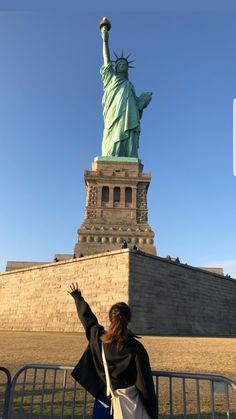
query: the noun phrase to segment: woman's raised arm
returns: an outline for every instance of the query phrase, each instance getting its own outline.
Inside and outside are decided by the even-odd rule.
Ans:
[[[98,325],[98,321],[96,317],[92,311],[89,305],[84,299],[82,296],[81,291],[79,287],[77,282],[70,284],[70,289],[69,287],[68,293],[74,298],[78,315],[81,322],[85,330],[87,339],[90,340],[90,331],[92,326]]]

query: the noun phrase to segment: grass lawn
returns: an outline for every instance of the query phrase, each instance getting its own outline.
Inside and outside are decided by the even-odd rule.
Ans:
[[[149,354],[151,363],[152,370],[179,371],[225,375],[236,382],[236,340],[228,338],[205,338],[177,337],[160,337],[146,336],[141,339]],[[62,365],[73,366],[77,363],[85,348],[87,343],[84,335],[74,333],[24,332],[0,331],[0,365],[9,369],[12,375],[21,367],[26,364],[34,363],[43,364],[58,364]],[[163,379],[161,386],[160,418],[167,418],[168,407],[168,385]],[[175,391],[173,397],[175,413],[175,418],[181,418],[182,405],[181,388],[176,382]],[[187,400],[187,412],[189,418],[195,418],[194,409],[194,400],[192,384],[187,384],[186,388]],[[201,390],[202,399],[204,400],[204,405],[201,410],[206,413],[200,418],[208,418],[208,412],[210,408],[210,401],[207,400],[207,389],[203,386]],[[215,417],[220,418],[226,417],[219,413],[224,402],[222,395],[216,395],[216,411],[219,411]],[[236,401],[233,401],[233,407],[236,406]]]

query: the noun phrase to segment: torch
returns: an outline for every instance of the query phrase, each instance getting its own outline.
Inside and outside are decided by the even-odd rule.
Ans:
[[[104,16],[106,17],[103,17],[103,18],[99,25],[100,26],[100,30],[104,29],[103,28],[107,31],[110,31],[111,27],[111,24],[109,20],[108,21],[108,17]]]

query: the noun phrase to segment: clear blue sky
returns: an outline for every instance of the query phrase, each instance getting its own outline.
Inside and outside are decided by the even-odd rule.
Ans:
[[[232,102],[236,95],[236,2],[227,0],[172,0],[120,1],[112,6],[110,1],[49,1],[0,0],[0,146],[1,154],[0,177],[1,181],[0,224],[0,270],[5,270],[6,260],[51,261],[55,253],[72,253],[77,239],[76,231],[83,221],[85,203],[84,170],[89,169],[95,156],[100,155],[103,124],[101,104],[102,86],[99,70],[102,63],[102,45],[98,25],[104,15],[108,15],[112,23],[110,38],[111,49],[119,53],[122,49],[136,60],[136,69],[130,70],[129,75],[138,95],[143,91],[153,91],[153,101],[143,115],[140,143],[140,155],[145,171],[153,173],[148,196],[149,222],[156,234],[155,241],[159,256],[179,256],[181,261],[197,266],[222,265],[226,273],[236,277],[236,179],[233,175],[232,150]]]

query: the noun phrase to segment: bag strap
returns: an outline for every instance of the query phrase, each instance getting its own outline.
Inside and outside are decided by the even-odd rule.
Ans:
[[[108,368],[108,367],[105,355],[104,347],[103,343],[101,344],[102,350],[102,359],[105,372],[106,380],[106,384],[107,388],[106,395],[109,396],[111,396],[110,395],[114,397],[114,394],[111,385],[111,383]]]

